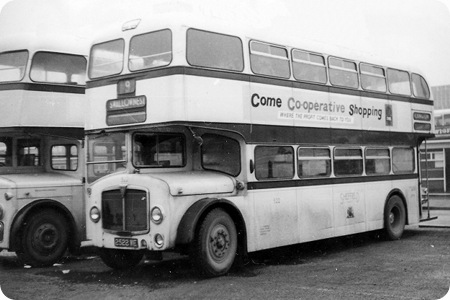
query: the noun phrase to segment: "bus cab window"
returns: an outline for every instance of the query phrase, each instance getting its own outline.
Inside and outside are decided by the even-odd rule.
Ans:
[[[17,139],[17,152],[18,166],[40,166],[40,139]]]
[[[205,134],[202,136],[203,142],[201,148],[201,157],[203,169],[219,171],[236,177],[240,172],[241,168],[240,159],[240,144],[235,140],[225,136],[209,134]]]
[[[144,134],[138,133],[140,134],[135,134],[133,142],[133,165],[140,167],[181,167],[185,165],[185,143],[183,134],[157,133]]]
[[[77,169],[78,165],[78,150],[76,145],[54,145],[51,149],[51,168],[58,170],[68,170],[73,171]]]
[[[294,158],[293,151],[292,147],[284,146],[258,146],[255,150],[255,175],[258,180],[275,179],[292,179],[294,175]]]
[[[10,137],[0,137],[0,167],[5,167],[12,166],[12,140],[14,140]]]

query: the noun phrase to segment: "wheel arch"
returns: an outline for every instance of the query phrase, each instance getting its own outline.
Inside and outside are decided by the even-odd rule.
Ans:
[[[197,232],[199,223],[203,220],[210,211],[216,208],[221,208],[229,214],[236,226],[238,237],[238,243],[242,251],[246,252],[247,242],[246,244],[247,236],[245,221],[239,209],[230,200],[218,198],[213,199],[209,198],[205,198],[198,201],[189,208],[183,216],[178,226],[177,231],[176,243],[178,246],[189,245],[194,239]]]
[[[50,209],[55,211],[61,214],[65,219],[69,227],[69,248],[71,252],[76,252],[80,248],[81,244],[81,238],[77,228],[75,219],[66,206],[57,201],[50,199],[42,199],[33,202],[22,208],[16,215],[13,220],[11,228],[10,241],[10,248],[12,251],[16,251],[20,249],[21,245],[20,240],[22,234],[23,226],[27,219],[32,215],[36,213],[45,209]]]
[[[397,196],[401,199],[403,204],[405,208],[405,223],[408,224],[409,224],[408,211],[408,207],[407,203],[406,198],[403,193],[400,189],[393,189],[387,196],[385,200],[385,203],[383,213],[384,215],[389,199],[393,196]],[[386,217],[385,215],[384,218]]]

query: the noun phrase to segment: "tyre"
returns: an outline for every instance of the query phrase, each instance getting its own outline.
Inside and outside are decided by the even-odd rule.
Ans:
[[[404,231],[406,220],[406,212],[405,207],[401,198],[397,196],[392,196],[388,201],[385,208],[384,215],[384,226],[386,238],[390,240],[396,240],[400,239]]]
[[[27,218],[21,237],[21,249],[17,252],[18,258],[24,263],[36,267],[43,267],[50,266],[57,262],[62,258],[66,251],[68,246],[68,242],[69,228],[66,219],[57,212],[53,210],[48,209],[34,214]]]
[[[139,264],[143,257],[144,253],[143,251],[131,250],[114,249],[101,248],[99,251],[99,255],[104,263],[111,268],[119,270],[130,269]]]
[[[201,274],[206,277],[212,277],[224,275],[230,270],[235,260],[238,243],[236,227],[230,216],[223,209],[217,208],[208,213],[200,225],[197,236],[194,242],[193,256],[194,264]]]

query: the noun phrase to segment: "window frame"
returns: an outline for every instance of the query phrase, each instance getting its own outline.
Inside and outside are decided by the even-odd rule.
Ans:
[[[172,31],[168,28],[164,28],[159,30],[147,32],[135,35],[130,38],[128,46],[127,66],[129,71],[132,72],[138,72],[150,69],[154,69],[169,66],[173,60],[173,35]],[[166,55],[164,54],[170,53],[170,59],[167,64],[165,64],[154,66],[140,68],[136,69],[131,69],[131,65],[132,43],[134,38],[137,38],[155,33],[165,32],[163,31],[168,31],[170,34],[170,47],[171,51],[162,53],[144,56],[144,57],[140,56],[139,58],[144,58],[161,55]]]
[[[195,28],[188,28],[186,31],[186,62],[191,66],[220,70],[223,70],[231,72],[243,72],[245,68],[245,66],[244,49],[242,40],[239,36],[211,31],[203,30]],[[189,60],[189,50],[188,35],[191,30],[193,31],[202,32],[210,34],[214,34],[220,36],[226,37],[233,38],[239,41],[240,45],[240,62],[242,63],[242,67],[240,69],[224,68],[212,66],[202,65],[194,63]]]
[[[386,72],[388,88],[389,93],[394,94],[392,95],[397,95],[410,97],[412,94],[411,80],[411,76],[409,72],[404,70],[393,68],[389,68],[389,66],[386,70]],[[392,77],[388,74],[391,72],[393,72],[406,73],[408,76],[408,84],[409,92],[408,94],[404,93],[399,93],[392,91],[390,77]]]
[[[327,178],[331,177],[332,173],[332,167],[333,163],[332,154],[332,150],[328,147],[315,147],[303,146],[299,146],[297,149],[297,161],[296,159],[297,167],[297,176],[301,179],[308,179],[323,178]],[[300,176],[300,161],[326,161],[329,163],[328,167],[329,169],[327,174],[321,176],[320,174],[316,176]],[[304,156],[302,157],[307,157],[309,159],[300,159],[300,150],[302,149],[318,149],[327,150],[329,155],[327,159],[323,156]]]
[[[295,177],[296,173],[296,169],[295,164],[296,164],[296,160],[295,156],[296,152],[293,146],[289,145],[257,145],[254,149],[253,153],[254,157],[254,171],[256,180],[261,181],[285,180],[291,180]],[[260,148],[278,148],[278,150],[281,148],[290,148],[290,149],[292,153],[292,162],[291,160],[292,173],[290,177],[273,177],[273,168],[272,171],[272,177],[269,177],[270,173],[270,169],[268,166],[267,171],[267,177],[259,177],[258,174],[258,163],[257,150]],[[274,157],[269,157],[273,159],[274,160],[267,160],[268,165],[271,161],[273,163],[275,160],[276,155],[272,156]],[[282,154],[280,155],[284,155],[286,154]]]
[[[388,90],[387,75],[386,69],[385,68],[381,66],[363,62],[359,62],[359,70],[360,84],[362,89],[366,91],[373,92],[383,93],[386,94]],[[370,88],[365,87],[363,83],[364,82],[363,78],[365,78],[364,76],[372,77],[376,78],[380,78],[384,79],[384,90],[368,89]],[[364,71],[363,70],[362,66],[365,66],[382,70],[383,74],[384,75],[381,75]]]
[[[249,43],[249,54],[250,68],[253,73],[254,74],[258,75],[269,76],[275,78],[290,79],[291,77],[292,72],[291,67],[291,60],[290,60],[288,48],[286,46],[278,45],[257,40],[250,40]],[[288,72],[287,76],[281,76],[265,73],[259,73],[255,72],[253,62],[252,64],[252,59],[253,55],[269,58],[282,60],[287,62],[288,68]],[[253,44],[259,44],[266,45],[270,49],[271,47],[279,49],[282,49],[286,56],[282,59],[281,56],[274,55],[269,53],[261,52],[256,50],[257,55],[253,53],[256,51],[251,48]]]
[[[59,171],[69,171],[73,172],[78,170],[79,164],[79,157],[78,159],[79,150],[77,144],[72,143],[69,143],[65,144],[57,144],[51,145],[50,149],[50,166],[52,170]],[[61,157],[65,158],[66,162],[66,167],[67,165],[67,159],[69,162],[68,168],[61,169],[55,168],[54,167],[53,158],[55,157]],[[59,147],[57,146],[61,146],[65,147],[66,151],[69,149],[69,152],[64,155],[61,155],[55,156],[52,151],[54,147]],[[76,166],[74,169],[70,169],[70,166],[71,158],[75,157],[76,159]],[[77,150],[76,155],[73,156],[70,151],[71,147],[75,146],[76,152]]]
[[[305,82],[309,82],[324,85],[328,83],[329,77],[326,57],[322,54],[295,48],[292,48],[291,51],[292,77],[297,81]],[[320,81],[308,80],[304,79],[300,79],[295,76],[296,72],[295,71],[295,65],[300,65],[298,64],[312,65],[310,66],[322,67],[322,65],[325,72],[325,80],[324,82]],[[323,60],[323,65],[310,61],[296,61],[294,57],[294,52],[300,52],[308,54],[308,56],[312,56],[310,55],[321,57]]]
[[[327,60],[328,64],[329,76],[329,81],[332,86],[347,88],[358,90],[360,86],[360,81],[357,62],[352,60],[333,56],[328,56]],[[352,86],[341,84],[333,83],[333,78],[332,73],[333,71],[348,72],[346,73],[355,74],[356,76],[356,86]],[[345,63],[349,63],[353,64],[355,68],[354,70],[343,67],[337,66],[332,66],[331,61],[332,60],[338,60]]]
[[[125,48],[126,44],[124,39],[122,38],[117,38],[119,39],[115,39],[97,43],[91,46],[89,54],[89,61],[87,73],[88,78],[92,79],[92,80],[104,78],[108,78],[108,77],[120,74],[123,72],[125,65],[124,61],[125,59]],[[122,41],[123,45],[122,53],[121,68],[118,72],[112,73],[106,74],[108,75],[97,76],[93,77],[91,73],[92,68],[93,64],[93,57],[92,52],[94,48],[95,47],[99,45],[110,43],[115,41]]]
[[[349,177],[360,176],[364,175],[364,152],[362,148],[360,147],[346,147],[338,146],[333,148],[333,172],[334,176],[339,177]],[[360,161],[360,167],[361,171],[358,173],[353,174],[349,173],[341,174],[336,172],[336,163],[340,161]],[[357,150],[359,151],[361,155],[359,156],[336,156],[337,149],[338,150]],[[345,158],[336,158],[338,157],[347,157]]]

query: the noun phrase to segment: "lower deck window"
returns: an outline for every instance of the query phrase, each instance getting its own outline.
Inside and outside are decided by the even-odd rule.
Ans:
[[[393,172],[396,173],[410,173],[414,172],[415,165],[414,162],[414,149],[412,148],[393,148],[392,159],[392,164]]]
[[[301,178],[329,177],[331,173],[331,163],[330,150],[327,148],[298,148],[298,176]]]
[[[363,166],[362,151],[361,149],[341,148],[336,148],[334,154],[334,172],[336,176],[357,175],[361,175],[363,172]]]
[[[260,146],[255,148],[255,172],[257,180],[274,179],[289,179],[293,178],[294,174],[294,161],[293,148],[286,146]]]
[[[390,160],[389,149],[376,149],[366,148],[366,175],[378,175],[389,174],[390,170]]]

